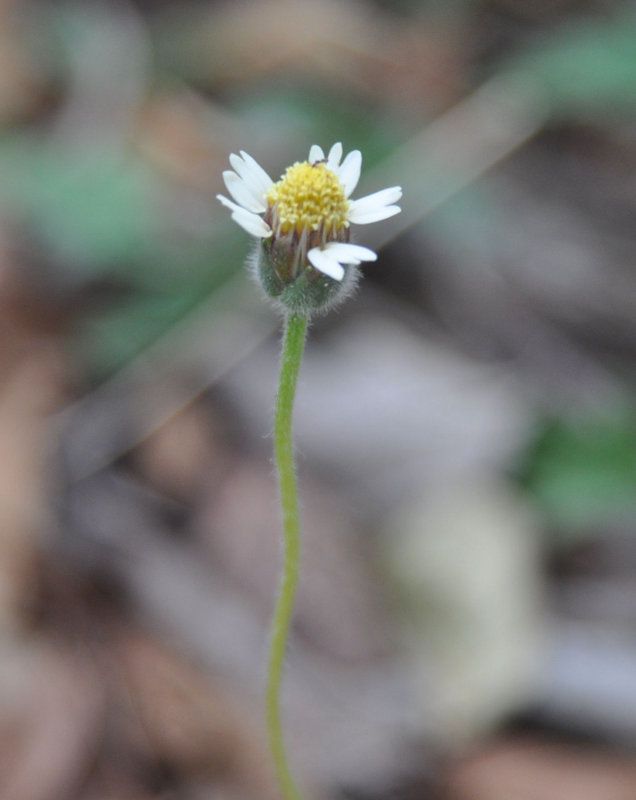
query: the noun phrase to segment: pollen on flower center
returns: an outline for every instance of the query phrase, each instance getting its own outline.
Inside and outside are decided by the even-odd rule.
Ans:
[[[287,233],[295,228],[298,233],[304,231],[336,231],[348,225],[347,214],[349,203],[345,195],[345,191],[336,174],[323,163],[297,162],[286,170],[284,176],[267,191],[266,198],[273,211],[276,221],[282,233]]]

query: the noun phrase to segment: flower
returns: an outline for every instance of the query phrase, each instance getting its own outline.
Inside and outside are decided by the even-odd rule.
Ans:
[[[233,169],[223,172],[224,183],[233,200],[217,194],[221,203],[232,210],[232,218],[249,233],[261,240],[265,257],[269,260],[274,271],[263,273],[263,264],[259,265],[262,281],[268,294],[278,297],[301,277],[304,290],[317,280],[317,272],[335,282],[344,282],[347,265],[355,269],[361,262],[377,260],[374,250],[350,243],[350,224],[369,224],[392,216],[401,210],[396,204],[403,192],[399,186],[387,188],[356,200],[349,199],[359,180],[362,158],[360,150],[351,151],[341,163],[343,151],[341,143],[335,143],[326,157],[318,144],[311,147],[307,161],[293,163],[276,183],[255,160],[244,151],[229,156]],[[334,287],[323,281],[319,286],[329,295],[333,294]]]

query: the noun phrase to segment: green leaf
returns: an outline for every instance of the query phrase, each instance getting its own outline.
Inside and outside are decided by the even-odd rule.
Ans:
[[[36,233],[41,245],[53,259],[68,269],[99,273],[121,269],[147,254],[153,247],[153,239],[159,229],[152,203],[153,192],[152,177],[139,163],[111,157],[106,153],[88,148],[78,153],[59,145],[45,143],[34,139],[5,140],[0,143],[0,167],[3,175],[0,198],[6,207]]]
[[[558,119],[629,113],[636,111],[636,15],[631,8],[625,13],[608,20],[601,18],[572,23],[536,40],[532,44],[499,66],[498,71],[514,75],[538,87],[548,101],[552,115]]]
[[[603,415],[592,416],[582,419],[551,419],[546,422],[532,446],[524,470],[523,483],[530,492],[535,495],[551,522],[558,527],[588,530],[636,514],[636,419],[624,412],[613,416]]]

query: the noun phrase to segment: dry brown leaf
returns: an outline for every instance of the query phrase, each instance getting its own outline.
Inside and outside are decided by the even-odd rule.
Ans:
[[[210,192],[218,187],[218,174],[225,168],[227,153],[220,153],[215,149],[211,129],[218,130],[219,126],[229,128],[231,124],[215,106],[205,103],[191,91],[177,90],[169,93],[158,94],[151,98],[139,112],[137,128],[137,144],[147,158],[157,167],[179,181],[198,189]]]
[[[463,70],[459,60],[458,34],[449,23],[434,27],[429,19],[420,23],[416,18],[401,22],[374,9],[372,5],[351,0],[268,0],[258,3],[232,3],[213,11],[207,24],[200,25],[197,31],[196,52],[201,54],[200,64],[208,63],[214,80],[232,82],[250,81],[266,75],[305,73],[315,78],[360,92],[363,96],[393,104],[397,100],[409,104],[416,98],[421,102],[410,107],[444,108],[457,98]]]
[[[0,267],[0,447],[3,455],[0,464],[0,630],[20,625],[22,607],[29,601],[33,583],[35,537],[41,530],[46,519],[45,461],[50,445],[47,417],[61,399],[65,375],[65,362],[60,347],[48,325],[47,312],[40,314],[39,304],[33,300],[28,291],[7,268]]]
[[[20,0],[0,0],[0,121],[11,122],[29,117],[35,112],[43,99],[44,89],[42,78],[31,58],[19,22],[20,18],[16,11],[17,6],[24,4]]]
[[[448,800],[632,800],[636,795],[636,761],[632,758],[622,757],[588,747],[578,747],[539,741],[518,741],[510,740],[493,743],[464,758],[450,770],[447,778]]]
[[[135,462],[142,475],[161,492],[183,502],[191,501],[201,491],[206,493],[218,484],[221,474],[225,471],[224,421],[218,412],[208,404],[196,400],[182,407],[178,412],[171,416],[135,449]],[[161,390],[162,404],[170,404],[171,389],[168,385]],[[152,409],[147,407],[154,401],[144,393],[142,400],[144,414],[153,413]],[[177,398],[184,396],[184,391],[175,386]],[[176,399],[173,404],[178,407],[181,403]],[[160,419],[160,408],[156,416]]]
[[[2,675],[4,695],[12,688],[11,702],[2,703],[2,718],[0,722],[0,746],[4,763],[0,773],[0,796],[5,800],[54,800],[71,797],[71,793],[85,776],[95,756],[102,733],[104,706],[104,695],[93,665],[85,658],[47,645],[33,646],[5,639],[2,657],[6,665]],[[7,673],[7,659],[14,665],[12,681]]]
[[[130,735],[155,758],[174,769],[195,779],[213,779],[234,788],[238,794],[256,800],[275,800],[277,793],[265,746],[260,733],[260,719],[254,719],[231,689],[223,682],[195,667],[184,659],[152,639],[130,632],[122,634],[117,647],[117,656],[121,658],[130,700]]]

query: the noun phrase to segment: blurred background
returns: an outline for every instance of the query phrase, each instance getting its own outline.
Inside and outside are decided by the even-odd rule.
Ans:
[[[381,249],[353,300],[313,324],[301,376],[295,421],[304,529],[301,587],[283,691],[290,756],[309,800],[634,800],[636,785],[636,4],[622,0],[208,0],[77,0],[73,2],[1,0],[0,13],[0,797],[9,800],[276,800],[260,713],[265,651],[280,551],[270,434],[280,325],[242,266],[253,243],[215,199],[230,152],[249,151],[275,179],[315,143],[363,151],[359,196],[391,184],[404,186],[403,214],[359,232],[358,242]]]

